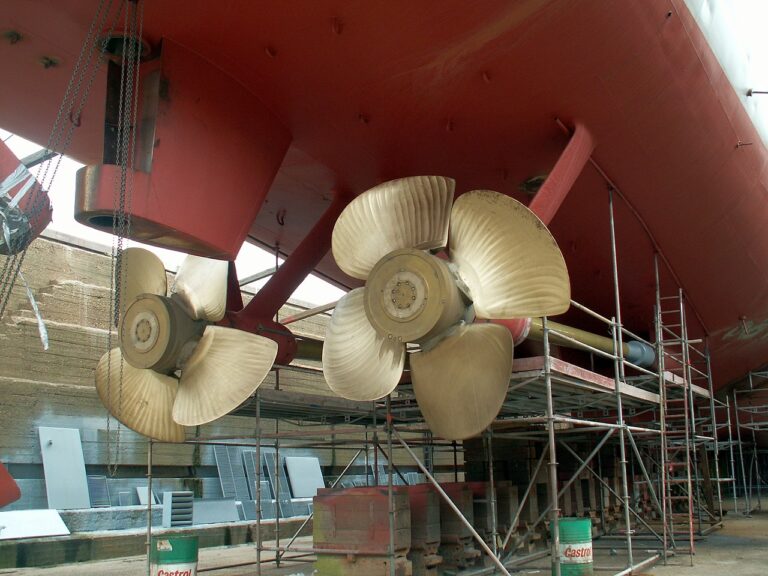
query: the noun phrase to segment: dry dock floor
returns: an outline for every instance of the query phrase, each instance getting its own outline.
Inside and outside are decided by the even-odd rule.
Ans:
[[[712,533],[697,543],[693,568],[687,555],[670,558],[666,567],[660,564],[634,576],[768,576],[768,512],[758,512],[749,517],[731,512],[726,516],[724,529]],[[146,561],[144,557],[130,557],[112,560],[65,565],[47,568],[0,569],[0,576],[102,576],[109,573],[118,576],[144,576],[146,572]],[[206,549],[200,550],[199,576],[250,576],[255,574],[255,549],[251,546]],[[314,574],[310,563],[290,563],[277,569],[272,565],[261,570],[264,576],[301,576]],[[547,575],[549,571],[537,562],[534,566],[520,566],[516,574]],[[598,570],[596,574],[612,575],[613,570]],[[296,545],[309,545],[311,540],[302,538]],[[271,553],[264,553],[264,557],[271,557]]]
[[[746,517],[741,514],[728,513],[725,517],[725,525],[723,529],[712,533],[703,540],[696,543],[696,553],[693,560],[694,566],[690,566],[690,556],[682,556],[670,559],[667,566],[658,565],[644,574],[659,576],[768,576],[768,511],[755,511],[751,517]]]

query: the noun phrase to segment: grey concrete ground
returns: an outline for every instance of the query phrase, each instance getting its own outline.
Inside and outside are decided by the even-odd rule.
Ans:
[[[697,543],[692,568],[688,556],[674,558],[669,561],[667,566],[658,566],[647,573],[656,576],[766,576],[768,572],[768,512],[754,512],[751,518],[731,513],[727,515],[724,529],[711,534],[703,541]]]
[[[730,513],[726,516],[725,528],[712,533],[704,539],[697,542],[693,568],[687,555],[671,558],[666,566],[660,564],[634,576],[768,576],[768,512],[754,512],[751,517]],[[102,576],[107,573],[123,576],[142,576],[147,573],[144,557],[132,557],[108,561],[84,563],[47,568],[9,569],[0,570],[0,576]],[[199,576],[243,576],[255,574],[255,550],[249,545],[227,548],[202,549],[200,553]],[[307,576],[313,574],[312,565],[293,563],[276,570],[273,566],[262,571],[265,576]],[[546,559],[542,565],[537,564],[520,568],[519,574],[537,574],[541,576],[548,574]],[[623,554],[619,553],[606,567],[621,564]],[[309,545],[311,540],[302,538],[297,545]],[[615,571],[609,570],[595,572],[608,576]],[[595,545],[603,548],[604,540]],[[643,546],[638,543],[638,553]]]

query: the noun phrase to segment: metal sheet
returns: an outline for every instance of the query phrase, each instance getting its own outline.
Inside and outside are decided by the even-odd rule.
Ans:
[[[236,522],[240,520],[235,499],[217,499],[215,500],[193,500],[193,510],[192,523],[196,525],[201,524],[209,524],[231,522]]]
[[[190,491],[168,491],[163,493],[162,522],[162,527],[167,528],[185,526],[191,526],[193,522],[193,493]]]
[[[255,500],[246,500],[241,503],[243,512],[244,519],[247,521],[252,521],[257,519],[256,506]]]
[[[109,489],[106,476],[87,476],[87,480],[91,507],[101,507],[110,506],[111,503]]]
[[[21,510],[17,511],[0,512],[0,540],[5,540],[36,537],[70,535],[69,531],[56,510]]]
[[[285,463],[292,493],[295,498],[312,498],[317,494],[317,490],[325,487],[324,481],[318,458],[314,457],[285,457]]]
[[[249,486],[249,482],[241,453],[242,449],[236,446],[223,446],[219,445],[214,447],[214,452],[220,479],[222,490],[222,495],[226,498],[233,498],[240,501],[247,500],[252,496]]]
[[[251,498],[251,492],[249,488],[249,483],[242,454],[243,449],[240,447],[228,447],[232,469],[232,476],[234,484],[236,500],[241,501],[247,500]]]
[[[90,501],[79,429],[39,427],[39,435],[46,485],[48,507],[54,509],[67,509],[90,508]]]
[[[236,493],[229,451],[227,446],[216,445],[214,448],[214,454],[221,484],[222,494],[225,498],[235,498]]]
[[[267,519],[275,519],[275,501],[270,498],[268,499],[262,499],[261,512],[262,520]],[[247,500],[242,502],[243,513],[246,520],[257,520],[257,509],[255,500]],[[268,491],[268,488],[261,489]],[[263,482],[263,484],[268,484],[267,482]]]
[[[293,508],[288,481],[284,469],[284,459],[280,457],[280,465],[276,467],[276,455],[274,449],[268,448],[263,448],[261,452],[262,458],[266,464],[267,472],[273,493],[278,492],[277,499],[279,502],[279,509],[282,517],[292,517],[296,515]],[[279,475],[279,491],[274,490],[277,483],[278,473]]]
[[[256,479],[255,450],[244,450],[242,453],[243,461],[246,473],[251,499],[256,499],[256,484],[255,486]],[[266,496],[271,497],[271,493],[268,487]],[[263,492],[264,488],[262,486],[262,500],[266,497]],[[261,473],[261,480],[265,477],[262,468]],[[261,485],[265,485],[263,481]]]
[[[291,500],[293,508],[294,515],[299,516],[308,516],[312,514],[313,508],[313,498],[295,498]]]

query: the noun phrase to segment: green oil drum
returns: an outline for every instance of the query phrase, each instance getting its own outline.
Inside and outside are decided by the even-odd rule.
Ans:
[[[560,547],[559,557],[561,576],[576,576],[593,575],[592,534],[592,524],[590,518],[559,518],[559,525]]]
[[[198,559],[198,536],[160,536],[152,538],[150,552],[150,567],[152,576],[196,576]]]

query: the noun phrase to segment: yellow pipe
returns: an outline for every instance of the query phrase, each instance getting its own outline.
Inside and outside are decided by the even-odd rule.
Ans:
[[[566,347],[579,349],[578,345],[551,332],[554,331],[565,336],[608,354],[614,354],[614,344],[611,338],[602,336],[555,322],[549,320],[547,324],[550,331],[549,338],[550,342]],[[532,318],[529,331],[528,338],[539,341],[543,340],[543,326],[541,318]],[[628,343],[623,343],[623,355],[626,357],[631,355]]]
[[[323,341],[311,338],[303,337],[297,337],[297,351],[295,357],[298,359],[321,361],[322,355]]]
[[[571,339],[611,355],[614,353],[612,339],[552,321],[548,321],[548,327],[550,331],[549,339],[551,343],[566,347],[584,350],[573,342],[560,336],[561,334]],[[322,357],[323,341],[305,337],[297,337],[297,348],[296,359],[302,359],[320,361]],[[630,361],[642,365],[650,365],[653,360],[652,351],[649,359],[638,353],[638,349],[633,350],[629,343],[624,342],[622,348],[624,357]],[[541,318],[531,318],[528,339],[539,341],[543,340],[543,327]],[[643,343],[639,350],[651,349]],[[641,343],[632,343],[638,345]]]

